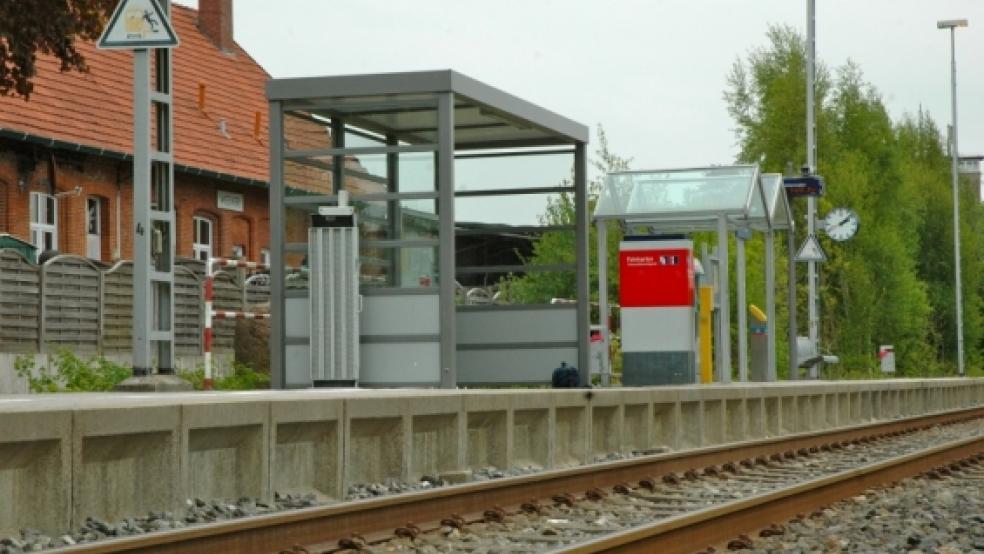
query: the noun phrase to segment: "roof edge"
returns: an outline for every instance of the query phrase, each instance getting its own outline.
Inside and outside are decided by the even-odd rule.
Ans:
[[[417,94],[451,92],[566,138],[572,142],[588,143],[590,133],[588,127],[512,94],[450,69],[438,70],[274,79],[267,82],[267,98],[272,102],[288,102],[301,99],[392,94]]]
[[[7,128],[0,127],[0,137],[42,145],[57,149],[92,154],[122,161],[132,161],[132,154],[115,150],[36,135]],[[174,163],[175,171],[187,174],[214,178],[231,183],[269,188],[269,183],[265,181],[216,171],[184,164]]]

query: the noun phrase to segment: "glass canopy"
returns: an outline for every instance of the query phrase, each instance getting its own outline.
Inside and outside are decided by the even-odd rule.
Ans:
[[[669,232],[689,232],[716,229],[719,216],[726,216],[731,227],[750,227],[761,230],[790,228],[789,212],[782,189],[781,176],[773,174],[761,175],[757,164],[714,167],[649,171],[635,171],[612,173],[608,175],[594,213],[595,220],[618,219],[634,225],[645,225],[656,231]]]
[[[761,174],[762,189],[770,210],[770,217],[768,221],[763,215],[763,209],[761,203],[753,201],[749,215],[749,227],[759,231],[769,231],[770,222],[772,230],[786,230],[791,229],[793,225],[791,212],[788,204],[788,200],[784,192],[782,175],[774,173]]]

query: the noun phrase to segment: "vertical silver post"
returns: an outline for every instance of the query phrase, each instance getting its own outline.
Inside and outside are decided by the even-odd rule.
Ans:
[[[270,182],[269,203],[270,225],[270,296],[271,324],[270,341],[271,389],[286,389],[286,308],[284,274],[285,257],[284,253],[286,213],[284,204],[282,110],[281,103],[273,100],[269,106],[269,158]]]
[[[788,309],[788,360],[789,372],[788,379],[793,380],[799,379],[799,373],[796,342],[798,333],[797,324],[797,274],[795,257],[796,253],[795,234],[791,228],[787,233],[788,289],[787,303]]]
[[[608,265],[607,242],[607,221],[599,219],[596,223],[598,272],[598,304],[599,322],[601,326],[602,346],[603,351],[600,368],[602,385],[608,387],[611,383],[611,372],[609,356],[610,348],[610,333],[608,315],[608,301],[607,297],[608,291],[607,275]]]
[[[775,270],[774,231],[770,230],[765,232],[765,272],[766,306],[767,325],[766,329],[767,337],[767,357],[766,380],[772,382],[777,380],[776,345],[776,337],[777,327],[775,293]]]
[[[814,111],[815,94],[815,0],[808,0],[807,29],[807,51],[806,80],[807,111],[806,115],[807,143],[807,163],[810,174],[816,174],[815,115]],[[811,342],[818,352],[820,338],[819,334],[818,291],[818,266],[816,262],[810,260],[807,264],[808,294],[808,314],[809,336]],[[808,235],[814,235],[816,231],[816,198],[810,195],[807,199],[807,229]],[[810,367],[810,378],[818,378],[818,364]]]
[[[718,282],[719,314],[718,323],[719,327],[717,347],[717,378],[719,383],[731,383],[730,303],[729,288],[729,268],[728,225],[727,216],[721,215],[718,219]]]
[[[740,230],[736,234],[736,291],[737,297],[736,301],[738,322],[738,332],[739,382],[748,382],[748,339],[747,316],[746,283],[746,264],[744,231]]]
[[[589,349],[590,319],[589,308],[590,304],[589,275],[589,235],[587,196],[587,162],[586,143],[579,142],[575,145],[574,162],[575,245],[576,286],[577,302],[577,325],[578,361],[581,385],[590,385],[590,354]]]
[[[456,388],[456,312],[455,295],[456,271],[454,195],[455,191],[454,166],[454,93],[443,93],[438,95],[438,148],[437,163],[439,230],[439,304],[440,326],[440,388]]]
[[[950,30],[951,56],[951,117],[952,121],[951,148],[951,162],[953,209],[955,274],[955,290],[958,374],[963,377],[965,373],[964,360],[964,344],[962,298],[960,233],[959,198],[959,156],[957,124],[956,70],[955,53],[955,27],[951,25]]]
[[[133,133],[133,256],[133,372],[135,376],[143,376],[152,374],[151,334],[153,327],[152,317],[155,298],[151,293],[150,271],[151,263],[150,181],[151,177],[150,162],[151,135],[150,130],[150,53],[146,48],[133,51],[133,96],[134,100]]]

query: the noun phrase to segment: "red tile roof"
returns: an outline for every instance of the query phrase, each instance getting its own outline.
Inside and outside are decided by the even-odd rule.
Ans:
[[[174,94],[174,135],[175,161],[179,166],[264,182],[268,182],[267,107],[265,85],[270,76],[237,44],[233,53],[224,53],[197,28],[197,10],[173,4],[172,23],[181,41],[173,56]],[[132,54],[127,51],[98,50],[93,43],[80,43],[79,48],[90,68],[89,74],[59,71],[59,63],[51,56],[39,56],[33,92],[28,102],[19,97],[0,97],[0,131],[24,133],[38,137],[132,155]],[[205,112],[198,108],[199,83],[205,84]],[[262,114],[258,138],[254,137],[255,115]],[[227,138],[219,129],[224,119]]]

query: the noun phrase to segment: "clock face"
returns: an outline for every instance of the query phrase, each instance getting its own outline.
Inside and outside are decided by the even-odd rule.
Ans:
[[[856,213],[849,209],[845,208],[836,208],[828,213],[825,219],[825,231],[830,238],[836,241],[845,241],[853,237],[859,229],[860,222]]]

